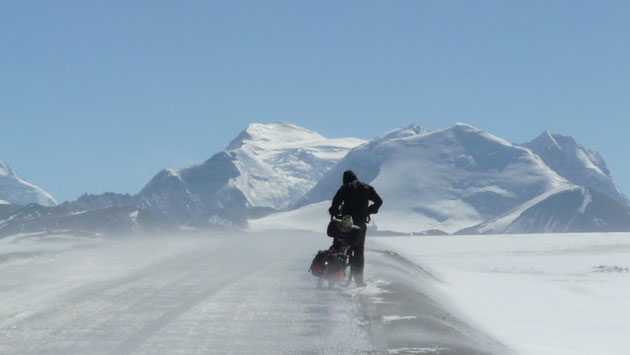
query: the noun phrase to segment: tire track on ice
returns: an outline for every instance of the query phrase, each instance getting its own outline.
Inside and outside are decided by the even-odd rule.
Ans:
[[[155,319],[127,339],[109,353],[112,354],[131,353],[167,325],[181,315],[185,313],[214,295],[252,274],[259,272],[273,262],[273,260],[269,260],[261,265],[256,265],[227,279],[207,289],[201,293],[186,301]]]
[[[231,250],[236,249],[236,247],[230,247],[209,254],[205,251],[195,252],[192,258],[186,257],[189,255],[178,255],[158,264],[153,264],[135,271],[131,275],[115,280],[99,282],[100,286],[94,288],[93,284],[84,285],[70,291],[55,302],[58,304],[69,304],[76,305],[92,299],[98,296],[102,296],[109,292],[129,285],[133,286],[138,284],[141,281],[157,277],[163,277],[164,273],[181,270],[183,266],[203,261],[215,256],[223,254]],[[59,307],[48,307],[21,319],[12,326],[17,327],[23,324],[34,321],[40,322],[46,319],[52,319],[57,314],[61,312],[67,313],[67,310],[60,310]]]
[[[228,251],[237,250],[236,245],[216,251],[210,252],[206,250],[194,253],[195,257],[191,258],[189,253],[181,254],[169,259],[168,265],[153,264],[137,271],[121,280],[116,280],[106,285],[91,290],[92,284],[72,290],[68,296],[55,300],[55,305],[0,329],[0,337],[11,339],[18,348],[28,352],[43,352],[64,353],[69,351],[59,345],[62,338],[67,343],[71,343],[73,339],[78,343],[84,343],[83,337],[93,337],[88,343],[92,343],[91,349],[104,348],[98,352],[106,352],[113,344],[103,344],[103,341],[114,336],[121,336],[115,332],[120,325],[128,323],[123,318],[144,304],[150,304],[160,297],[161,293],[198,276],[203,270],[212,269],[212,264],[229,255]],[[114,294],[108,294],[109,291],[126,286],[130,286]],[[123,308],[127,299],[133,300]],[[148,288],[156,285],[160,287],[153,290]],[[144,286],[138,282],[145,282]]]

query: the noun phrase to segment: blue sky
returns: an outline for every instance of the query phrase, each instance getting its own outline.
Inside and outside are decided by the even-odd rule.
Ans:
[[[159,169],[181,167],[201,162],[220,150],[250,122],[292,122],[331,137],[355,136],[368,139],[395,127],[416,122],[430,129],[443,128],[463,121],[513,142],[526,142],[546,130],[572,136],[603,155],[615,179],[625,192],[630,194],[630,141],[630,1],[231,1],[4,1],[0,3],[0,157],[27,179],[50,192],[60,201],[75,199],[84,192],[97,193],[108,191],[136,193]]]

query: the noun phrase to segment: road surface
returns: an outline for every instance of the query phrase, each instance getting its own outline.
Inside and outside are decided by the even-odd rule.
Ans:
[[[426,292],[437,279],[395,255],[375,250],[367,254],[366,275],[368,288],[316,289],[316,279],[306,272],[314,253],[328,246],[329,239],[313,233],[278,233],[188,237],[135,238],[124,240],[97,240],[71,237],[17,238],[2,240],[0,255],[0,353],[104,354],[149,353],[213,354],[230,353],[282,354],[421,353],[460,354],[508,353],[508,349],[461,321]]]

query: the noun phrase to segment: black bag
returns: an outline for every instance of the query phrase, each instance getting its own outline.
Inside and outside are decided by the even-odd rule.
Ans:
[[[338,224],[339,220],[335,218],[331,218],[331,220],[328,225],[327,230],[327,235],[332,238],[344,238],[344,234],[338,229]]]
[[[314,276],[318,277],[322,276],[326,272],[332,272],[343,271],[345,268],[344,260],[337,254],[330,250],[320,250],[315,256],[308,271]]]

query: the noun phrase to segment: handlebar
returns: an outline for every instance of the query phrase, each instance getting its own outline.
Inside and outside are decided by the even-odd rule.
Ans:
[[[330,215],[330,219],[331,221],[335,218],[339,219],[339,220],[344,216],[340,215]],[[371,222],[371,217],[372,216],[368,215],[365,223],[367,224]]]

